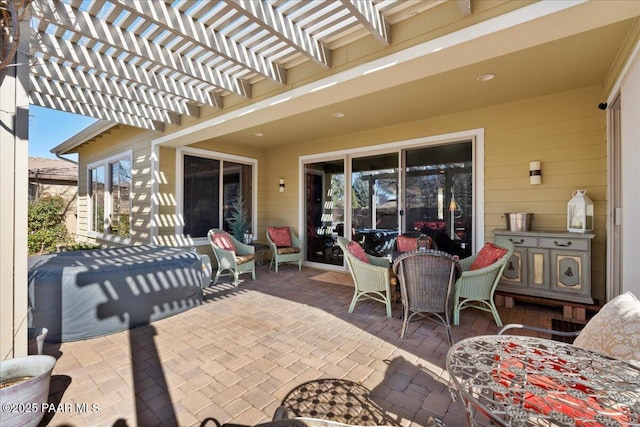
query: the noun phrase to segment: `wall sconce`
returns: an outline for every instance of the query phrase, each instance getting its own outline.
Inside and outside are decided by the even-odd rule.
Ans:
[[[285,190],[285,182],[284,178],[280,178],[279,181],[279,192],[284,192]]]
[[[539,161],[534,161],[529,163],[529,171],[530,185],[537,185],[541,184],[541,162]]]

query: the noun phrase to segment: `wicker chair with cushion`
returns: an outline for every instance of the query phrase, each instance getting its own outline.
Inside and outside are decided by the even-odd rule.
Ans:
[[[433,319],[434,317],[444,324],[449,344],[453,344],[450,325],[450,316],[453,305],[453,287],[456,280],[461,275],[461,269],[455,258],[447,253],[435,250],[415,251],[403,254],[393,263],[393,270],[396,274],[400,283],[403,309],[403,323],[401,333],[401,339],[405,338],[408,325],[412,318],[417,315]]]
[[[378,257],[366,254],[361,246],[355,241],[352,242],[341,236],[338,236],[338,244],[342,250],[352,275],[355,286],[354,293],[348,312],[352,313],[357,302],[366,299],[371,299],[385,304],[387,317],[392,317],[392,310],[391,306],[392,298],[390,279],[390,268],[389,259],[385,257]]]
[[[459,325],[460,311],[467,308],[474,308],[492,313],[497,326],[502,327],[502,322],[494,302],[494,294],[505,267],[513,252],[513,244],[508,241],[501,241],[497,243],[487,243],[477,254],[459,261],[463,272],[455,284],[454,301],[454,325]]]
[[[218,266],[213,282],[214,286],[221,276],[234,276],[234,284],[237,288],[239,281],[239,274],[244,273],[251,273],[254,281],[255,279],[255,247],[243,243],[234,238],[231,234],[219,229],[210,229],[207,235],[209,241],[212,247]],[[229,272],[223,275],[224,270]]]
[[[266,234],[267,240],[271,249],[271,260],[269,268],[275,264],[275,272],[278,273],[278,268],[280,264],[287,263],[297,263],[300,271],[303,257],[301,249],[301,242],[293,231],[288,227],[268,227]]]

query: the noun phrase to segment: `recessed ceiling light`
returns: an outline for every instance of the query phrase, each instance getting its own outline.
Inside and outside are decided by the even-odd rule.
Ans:
[[[333,114],[333,117],[338,118],[342,118],[344,117],[344,113],[337,112]]]
[[[262,137],[263,135],[264,134],[260,132],[257,132],[253,134],[258,137]]]
[[[481,82],[488,81],[494,79],[496,75],[492,73],[486,73],[488,74],[484,74],[477,77],[477,80]]]

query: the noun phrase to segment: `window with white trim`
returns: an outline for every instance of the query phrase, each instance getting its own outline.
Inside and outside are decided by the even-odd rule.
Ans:
[[[90,234],[106,237],[130,238],[132,173],[131,168],[131,151],[93,163],[88,166],[89,189],[88,193],[88,230]]]
[[[253,230],[255,214],[253,187],[254,189],[255,161],[238,157],[228,158],[212,153],[204,153],[200,150],[184,151],[182,158],[182,214],[184,221],[181,234],[195,238],[206,237],[208,231],[212,228],[221,228],[237,236]],[[239,214],[238,207],[244,208],[246,222],[243,231],[233,229]]]

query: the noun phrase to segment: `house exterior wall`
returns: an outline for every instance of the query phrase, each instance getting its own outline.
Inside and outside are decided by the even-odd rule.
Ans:
[[[262,241],[266,226],[290,226],[299,232],[299,157],[308,155],[375,145],[480,128],[485,130],[484,236],[492,240],[494,229],[505,228],[504,212],[534,212],[533,228],[540,230],[566,230],[566,215],[567,203],[575,189],[585,189],[595,204],[595,237],[593,241],[592,286],[594,298],[603,301],[605,297],[606,189],[607,175],[605,113],[596,107],[603,97],[601,86],[595,86],[523,100],[351,134],[319,140],[308,139],[289,146],[269,148],[240,147],[204,141],[192,147],[254,158],[258,160],[258,197],[259,227],[255,235]],[[133,149],[132,243],[149,243],[151,226],[151,133],[128,129],[111,133],[109,144],[91,144],[80,151],[80,228],[86,231],[87,164],[129,149]],[[176,211],[176,149],[169,147],[159,147],[158,201],[156,221],[158,228],[157,243],[183,245],[175,239]],[[528,163],[534,160],[542,162],[542,186],[529,186]],[[278,180],[285,178],[285,193],[278,192]],[[205,254],[211,252],[205,245],[197,249]]]
[[[151,140],[155,133],[133,128],[119,127],[96,143],[83,145],[79,150],[78,179],[78,241],[96,241],[106,246],[117,246],[123,244],[141,244],[150,242],[151,200]],[[88,235],[88,184],[89,180],[87,168],[89,164],[122,153],[128,150],[132,150],[131,163],[132,184],[131,197],[131,240],[125,242],[99,238],[95,239]]]
[[[484,127],[485,196],[485,237],[493,239],[493,230],[505,227],[504,212],[534,212],[533,228],[541,230],[566,230],[567,203],[576,189],[585,189],[595,205],[595,237],[593,241],[592,274],[593,297],[601,301],[605,298],[606,192],[607,173],[605,113],[597,108],[602,99],[602,87],[595,86],[576,90],[528,99],[366,131],[323,140],[309,140],[292,145],[270,149],[267,156],[266,197],[265,212],[267,223],[274,225],[287,225],[297,229],[299,222],[298,196],[299,182],[299,157],[309,155],[444,134]],[[529,186],[528,163],[535,160],[542,162],[542,186]],[[278,178],[285,178],[286,188],[284,194],[277,191]]]

